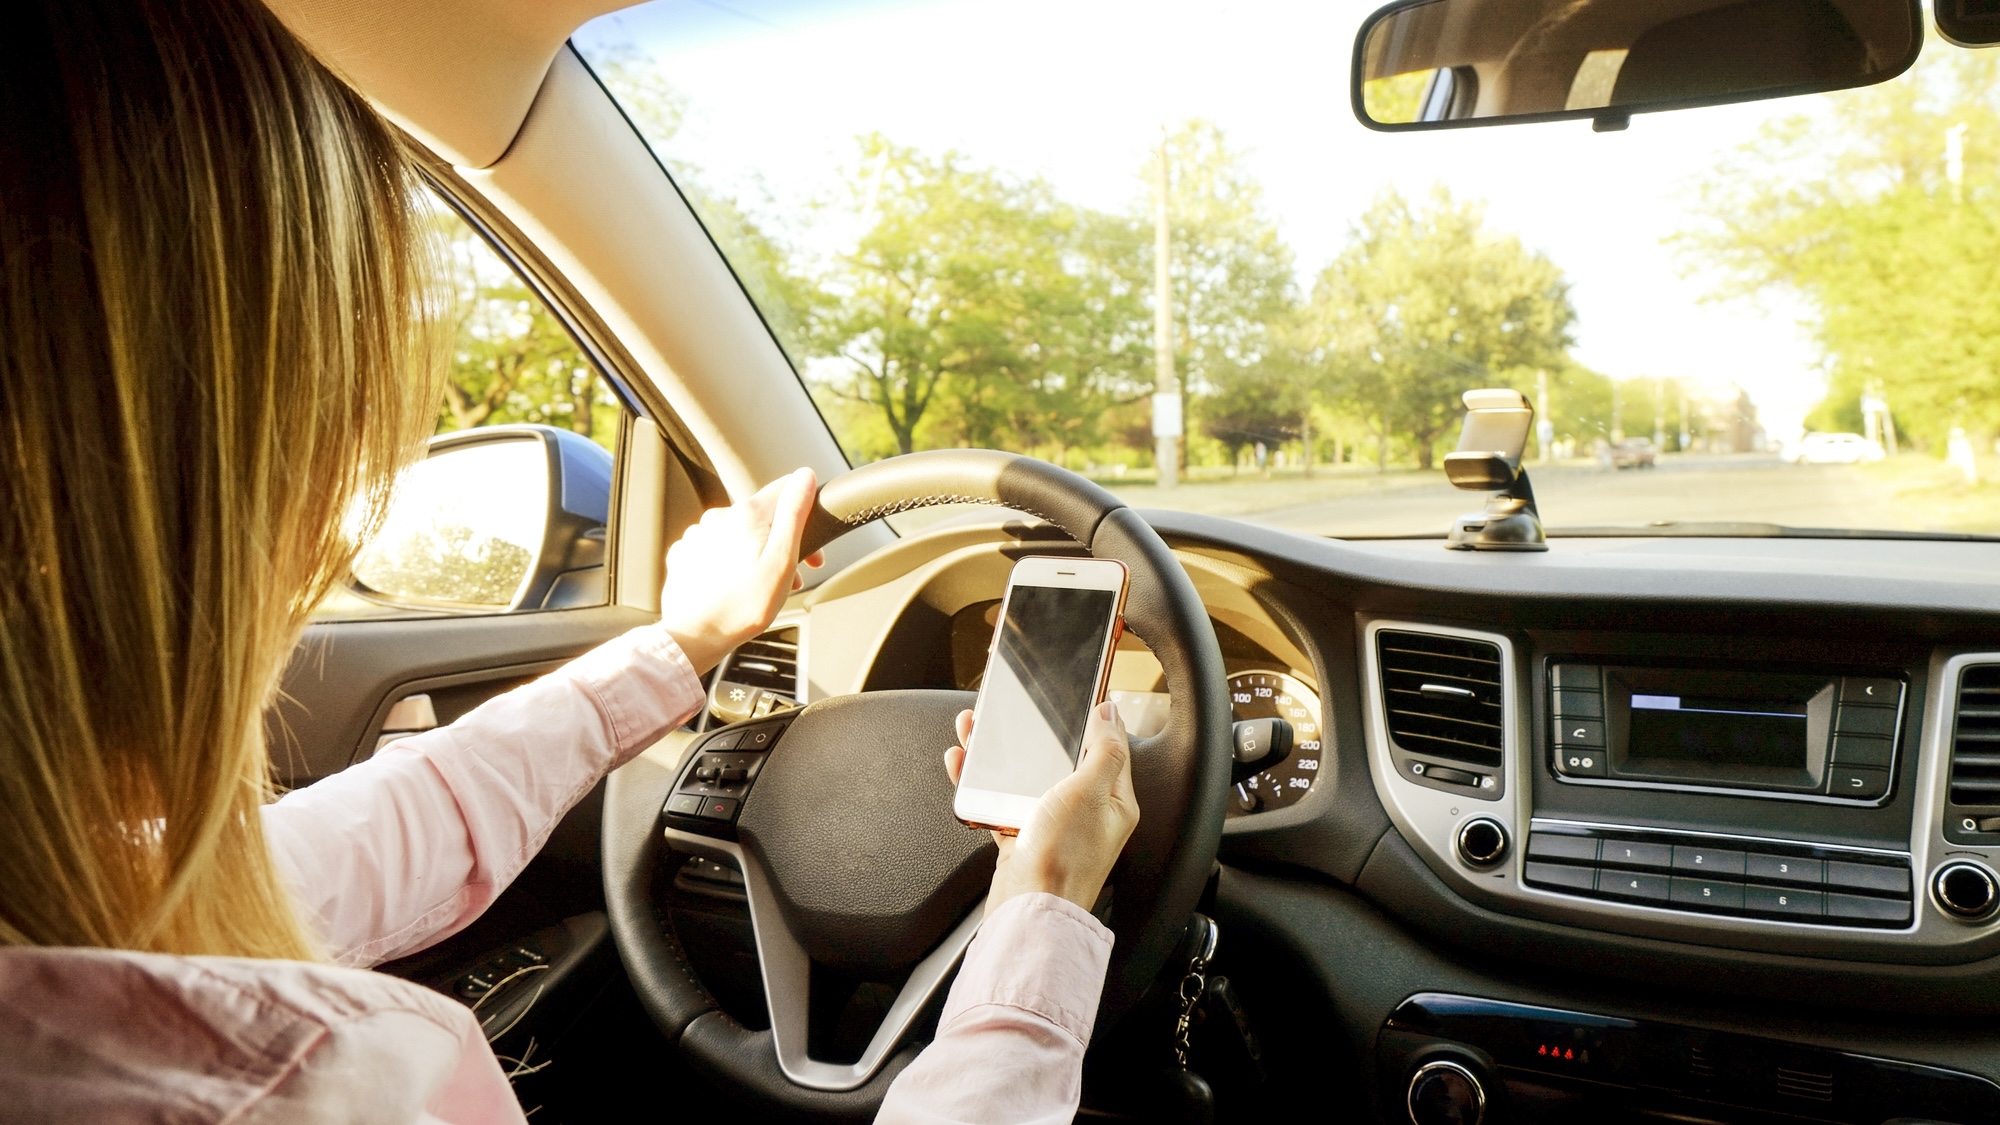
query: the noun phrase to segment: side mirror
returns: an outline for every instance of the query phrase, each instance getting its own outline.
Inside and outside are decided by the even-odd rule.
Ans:
[[[462,431],[433,438],[426,458],[412,467],[398,483],[387,521],[355,561],[350,591],[362,599],[395,608],[485,612],[601,605],[607,592],[605,554],[613,465],[612,454],[580,435],[548,426],[520,425]]]
[[[1371,15],[1355,40],[1351,98],[1362,124],[1385,131],[1591,117],[1599,130],[1623,129],[1633,113],[1707,106],[1850,88],[1888,81],[1913,65],[1922,43],[1922,14],[1917,0],[1399,0]]]
[[[1458,489],[1496,491],[1483,511],[1462,516],[1455,523],[1446,545],[1456,550],[1546,551],[1547,545],[1526,471],[1520,466],[1535,412],[1525,397],[1512,389],[1484,389],[1465,392],[1462,399],[1467,411],[1457,450],[1443,459],[1447,478]]]

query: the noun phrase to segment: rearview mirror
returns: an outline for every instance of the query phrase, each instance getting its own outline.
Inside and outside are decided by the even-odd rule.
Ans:
[[[1600,130],[1624,128],[1631,114],[1747,101],[1865,86],[1889,80],[1913,65],[1922,42],[1921,14],[1917,0],[1400,0],[1369,16],[1356,39],[1351,93],[1355,114],[1372,129],[1396,130],[1587,118]]]

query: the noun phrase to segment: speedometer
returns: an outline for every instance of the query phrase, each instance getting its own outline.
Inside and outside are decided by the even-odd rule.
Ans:
[[[1269,718],[1284,719],[1294,732],[1292,750],[1282,762],[1233,786],[1228,814],[1232,817],[1290,806],[1311,790],[1319,771],[1322,741],[1320,702],[1315,691],[1290,675],[1264,671],[1242,671],[1227,678],[1234,719],[1238,721]]]

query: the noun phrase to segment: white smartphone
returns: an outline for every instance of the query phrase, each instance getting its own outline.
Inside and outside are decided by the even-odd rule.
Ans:
[[[1113,652],[1120,636],[1129,575],[1125,565],[1114,560],[1044,557],[1019,559],[1010,576],[974,712],[974,726],[954,803],[955,816],[966,824],[1013,834],[1025,825],[1042,795],[1076,767],[1090,710],[1104,697]]]

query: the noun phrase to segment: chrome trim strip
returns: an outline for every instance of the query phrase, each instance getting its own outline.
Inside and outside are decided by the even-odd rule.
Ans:
[[[788,930],[767,872],[737,843],[665,827],[663,833],[670,846],[691,854],[730,859],[742,870],[778,1064],[787,1079],[804,1088],[837,1092],[856,1089],[875,1075],[958,964],[984,919],[984,899],[912,971],[859,1059],[852,1064],[832,1064],[811,1059],[807,1051],[810,1005],[811,958]]]

